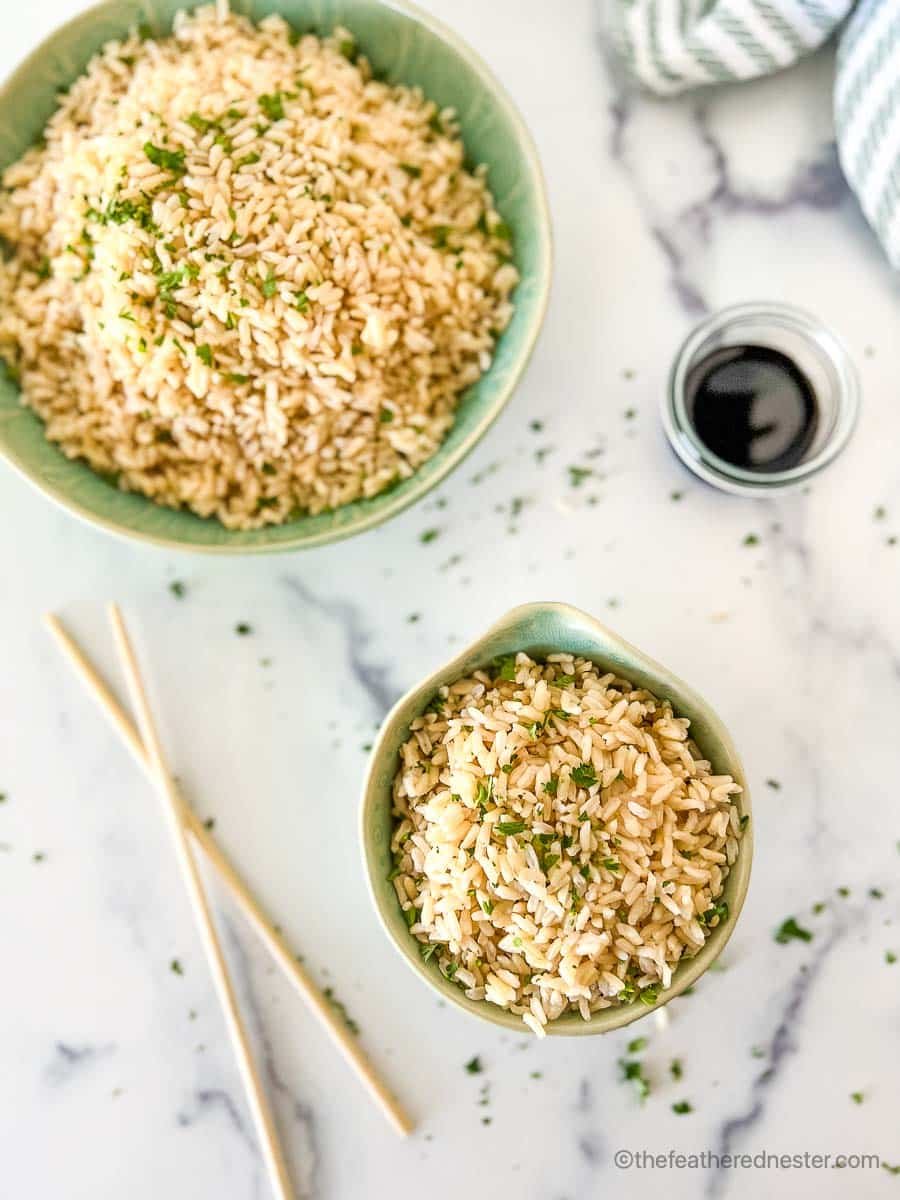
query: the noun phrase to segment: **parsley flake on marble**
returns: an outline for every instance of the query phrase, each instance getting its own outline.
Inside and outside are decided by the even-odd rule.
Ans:
[[[794,917],[788,917],[781,925],[775,934],[775,941],[780,944],[786,944],[792,940],[800,940],[806,942],[810,942],[814,936],[812,932],[799,925]]]

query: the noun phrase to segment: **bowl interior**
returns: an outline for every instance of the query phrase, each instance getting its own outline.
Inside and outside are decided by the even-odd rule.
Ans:
[[[374,0],[233,0],[232,8],[258,19],[277,11],[301,31],[330,32],[337,23],[347,25],[377,72],[393,82],[420,85],[428,97],[458,112],[469,162],[490,165],[489,182],[499,210],[513,234],[515,260],[521,276],[512,321],[498,343],[491,368],[461,399],[454,426],[434,457],[401,485],[372,499],[355,502],[335,511],[253,531],[228,531],[218,521],[160,507],[136,494],[123,493],[84,464],[70,461],[44,437],[42,422],[20,405],[17,386],[0,371],[0,450],[14,466],[49,495],[83,517],[110,530],[158,543],[214,551],[267,551],[323,544],[368,528],[401,510],[431,488],[470,450],[502,408],[530,354],[546,306],[550,272],[550,232],[541,172],[531,140],[510,100],[474,53],[439,23],[405,3]],[[17,70],[0,92],[0,171],[17,159],[39,136],[56,107],[56,93],[77,78],[99,46],[144,22],[158,33],[167,32],[177,9],[192,6],[185,0],[109,0],[85,12],[57,31]]]
[[[390,841],[392,829],[391,791],[399,754],[411,721],[423,712],[439,686],[491,662],[494,658],[522,650],[535,657],[563,650],[589,658],[670,701],[678,714],[691,719],[691,735],[718,773],[730,773],[744,789],[737,802],[741,815],[750,815],[750,801],[742,766],[727,731],[708,705],[686,683],[582,612],[567,605],[546,603],[515,608],[467,649],[404,696],[387,717],[374,746],[364,787],[361,820],[362,847],[371,891],[381,920],[392,940],[408,964],[446,998],[472,1014],[521,1032],[525,1029],[520,1017],[484,1001],[468,1000],[461,989],[443,976],[434,959],[423,963],[418,943],[409,933],[389,875],[392,868]],[[659,996],[663,1004],[690,986],[718,956],[732,932],[747,891],[752,854],[752,829],[749,824],[742,838],[740,854],[726,881],[724,893],[730,916],[710,932],[702,951],[676,968],[671,987]],[[594,1034],[625,1026],[652,1010],[638,999],[629,1005],[602,1010],[586,1022],[577,1013],[566,1014],[547,1025],[547,1033],[565,1035]]]

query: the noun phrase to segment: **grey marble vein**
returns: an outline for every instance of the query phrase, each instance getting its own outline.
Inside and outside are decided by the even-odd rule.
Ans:
[[[118,1047],[111,1043],[94,1044],[90,1043],[75,1044],[60,1041],[56,1043],[53,1057],[45,1071],[45,1080],[54,1085],[67,1084],[96,1063],[115,1054]]]
[[[241,1109],[230,1094],[224,1088],[203,1088],[195,1091],[192,1104],[189,1108],[182,1108],[176,1115],[177,1124],[183,1128],[190,1128],[206,1115],[220,1110],[225,1116],[230,1126],[254,1156],[258,1155],[258,1147],[254,1137],[248,1128]]]
[[[795,973],[767,1048],[765,1069],[753,1080],[745,1108],[724,1120],[720,1125],[710,1148],[719,1156],[736,1153],[745,1142],[747,1135],[763,1120],[767,1096],[776,1086],[792,1058],[799,1052],[803,1014],[826,961],[848,930],[846,925],[835,925],[820,942],[815,943],[811,957]],[[734,1174],[724,1167],[710,1169],[703,1193],[712,1200],[724,1195]]]
[[[379,718],[385,715],[402,692],[391,680],[388,666],[374,661],[367,654],[373,635],[358,605],[349,599],[324,598],[316,594],[294,575],[284,578],[284,584],[304,606],[310,607],[338,625],[344,636],[350,672],[369,698],[374,712]]]

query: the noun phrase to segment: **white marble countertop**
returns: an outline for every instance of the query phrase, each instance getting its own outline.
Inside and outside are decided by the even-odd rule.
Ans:
[[[900,814],[894,794],[900,706],[900,425],[897,285],[838,174],[830,124],[830,53],[774,80],[668,103],[621,98],[605,66],[596,9],[587,1],[503,0],[434,0],[429,4],[485,55],[523,110],[545,164],[558,244],[555,286],[545,331],[524,384],[476,452],[437,494],[377,531],[324,550],[268,559],[206,560],[120,543],[79,524],[0,468],[2,599],[0,874],[3,892],[0,1070],[0,1193],[28,1200],[252,1200],[269,1195],[229,1047],[153,795],[68,672],[38,622],[42,610],[58,609],[108,669],[113,667],[102,604],[113,593],[129,613],[148,661],[171,758],[197,805],[314,971],[357,1017],[367,1049],[421,1124],[407,1143],[398,1142],[223,897],[228,946],[266,1069],[300,1193],[330,1200],[414,1196],[580,1200],[608,1195],[694,1197],[897,1195],[900,1181],[883,1170],[616,1169],[616,1149],[734,1153],[866,1152],[900,1164],[900,966],[885,959],[900,948]],[[400,961],[376,924],[361,874],[355,825],[366,744],[393,697],[512,605],[533,599],[564,599],[593,612],[697,686],[719,709],[743,754],[755,794],[756,862],[748,903],[722,966],[670,1009],[670,1024],[585,1040],[515,1038],[441,1006]],[[681,336],[705,309],[760,296],[810,307],[845,338],[864,379],[863,419],[845,455],[808,491],[762,502],[722,496],[687,475],[665,445],[657,413],[666,371]],[[0,60],[4,72],[79,3],[47,0],[6,15]],[[643,1107],[620,1078],[617,1063],[638,1031],[651,1039],[644,1057],[654,1090]],[[816,934],[810,943],[775,944],[772,931],[792,913]],[[578,489],[568,482],[571,465],[594,471]],[[470,1077],[463,1064],[478,1053],[485,1073]],[[685,1063],[680,1083],[667,1070],[675,1056]],[[695,1111],[678,1117],[670,1105],[685,1098]]]

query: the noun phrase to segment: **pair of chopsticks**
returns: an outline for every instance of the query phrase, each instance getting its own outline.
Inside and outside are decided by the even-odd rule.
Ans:
[[[56,616],[47,614],[46,624],[89,692],[94,696],[129,750],[154,783],[162,805],[239,1066],[274,1191],[281,1200],[290,1200],[293,1194],[275,1123],[253,1058],[190,841],[200,846],[258,935],[398,1133],[406,1136],[413,1128],[411,1121],[375,1074],[354,1036],[296,959],[196,814],[181,798],[166,762],[138,665],[119,607],[112,603],[109,613],[114,639],[140,729],[136,729],[115,696]]]

